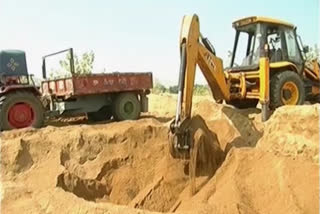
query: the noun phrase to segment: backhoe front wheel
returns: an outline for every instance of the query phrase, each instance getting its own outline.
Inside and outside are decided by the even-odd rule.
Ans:
[[[270,88],[270,105],[271,109],[274,109],[281,106],[286,105],[301,105],[304,103],[305,99],[305,93],[304,84],[302,79],[296,72],[290,71],[283,71],[285,72],[280,72],[275,74],[271,79]]]
[[[40,101],[37,96],[32,93],[28,92],[14,92],[16,93],[11,93],[4,95],[0,97],[0,130],[7,130],[23,128],[30,127],[39,128],[43,126],[44,118],[44,110],[42,105]]]
[[[118,95],[117,96],[113,105],[113,113],[114,119],[119,121],[126,120],[135,120],[139,118],[140,117],[141,109],[141,104],[136,94],[134,93],[122,93]]]

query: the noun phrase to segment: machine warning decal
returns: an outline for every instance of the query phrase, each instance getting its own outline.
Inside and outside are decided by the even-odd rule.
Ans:
[[[15,62],[16,61],[12,58],[11,58],[8,63],[7,66],[9,68],[14,72],[19,65],[19,63]]]

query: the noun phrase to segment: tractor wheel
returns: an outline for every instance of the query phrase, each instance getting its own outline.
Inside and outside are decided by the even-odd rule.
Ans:
[[[27,92],[14,92],[16,93],[11,93],[4,95],[0,97],[0,130],[7,130],[23,128],[30,127],[39,128],[43,126],[44,120],[44,110],[42,105],[40,101],[33,93]]]
[[[235,100],[226,101],[226,103],[235,107],[239,109],[255,108],[257,105],[259,101],[260,100],[254,99],[241,99],[243,100],[237,99],[233,99]]]
[[[141,106],[140,102],[137,97],[134,93],[122,93],[117,96],[114,102],[113,107],[113,115],[115,119],[119,121],[126,120],[135,120],[139,118],[140,116],[141,110]]]
[[[283,71],[285,72],[280,72],[275,74],[271,79],[270,86],[270,109],[274,109],[280,106],[287,105],[300,105],[304,103],[305,99],[305,90],[303,81],[299,75],[295,72],[291,71]]]
[[[91,121],[103,121],[111,119],[112,115],[111,108],[109,106],[105,106],[103,107],[99,110],[95,112],[90,112],[86,115],[88,115],[88,119]]]

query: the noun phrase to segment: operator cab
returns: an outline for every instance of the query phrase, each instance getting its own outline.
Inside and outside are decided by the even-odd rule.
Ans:
[[[296,65],[302,71],[304,62],[298,43],[296,32],[296,28],[292,25],[288,23],[268,18],[258,17],[248,17],[250,18],[241,19],[233,23],[233,27],[235,28],[236,32],[234,45],[231,58],[230,67],[229,66],[230,71],[255,71],[259,69],[259,60],[265,53],[265,44],[268,48],[268,56],[271,63],[284,62],[290,62]]]
[[[26,56],[24,51],[18,50],[4,50],[0,51],[0,86],[19,84],[29,84],[29,80],[30,76],[28,73],[27,69]]]
[[[1,51],[0,52],[0,76],[27,76],[28,74],[27,69],[26,56],[24,51],[18,50],[3,50]]]

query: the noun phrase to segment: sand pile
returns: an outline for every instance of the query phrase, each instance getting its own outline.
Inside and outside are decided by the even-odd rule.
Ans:
[[[314,106],[292,107],[284,107],[277,110],[270,120],[266,123],[265,131],[256,148],[232,148],[227,155],[226,159],[213,178],[194,196],[184,201],[177,210],[180,211],[185,211],[197,206],[198,208],[196,213],[294,213],[318,213],[319,207],[319,164],[318,160],[319,146],[319,104]]]
[[[258,144],[258,147],[270,151],[274,151],[278,153],[296,158],[312,161],[315,163],[319,163],[319,134],[320,130],[319,125],[319,115],[320,105],[304,106],[287,106],[277,110],[266,124],[265,133]]]
[[[256,109],[238,110],[226,105],[222,105],[214,103],[214,101],[206,99],[207,100],[201,100],[193,105],[194,115],[198,114],[205,118],[207,124],[211,131],[217,134],[220,143],[223,150],[227,151],[232,147],[254,147],[259,139],[261,138],[263,130],[263,126],[261,122],[257,121],[254,116],[260,111]]]
[[[211,162],[212,166],[204,165],[200,169],[208,169],[196,174],[195,183],[196,188],[195,195],[190,196],[189,161],[173,159],[168,154],[168,122],[174,113],[175,103],[174,98],[165,98],[165,105],[161,104],[161,99],[158,95],[152,111],[158,111],[153,116],[147,115],[142,120],[95,125],[77,125],[61,127],[48,127],[38,130],[22,130],[6,132],[1,137],[1,159],[2,201],[1,212],[6,213],[113,213],[146,214],[150,211],[184,213],[303,213],[314,213],[318,212],[319,170],[318,158],[319,146],[319,106],[287,107],[278,109],[266,124],[258,123],[259,112],[255,109],[240,111],[224,105],[218,105],[206,99],[198,99],[194,106],[194,112],[205,118],[204,134],[215,141],[211,156],[209,155],[198,157],[198,161]]]

